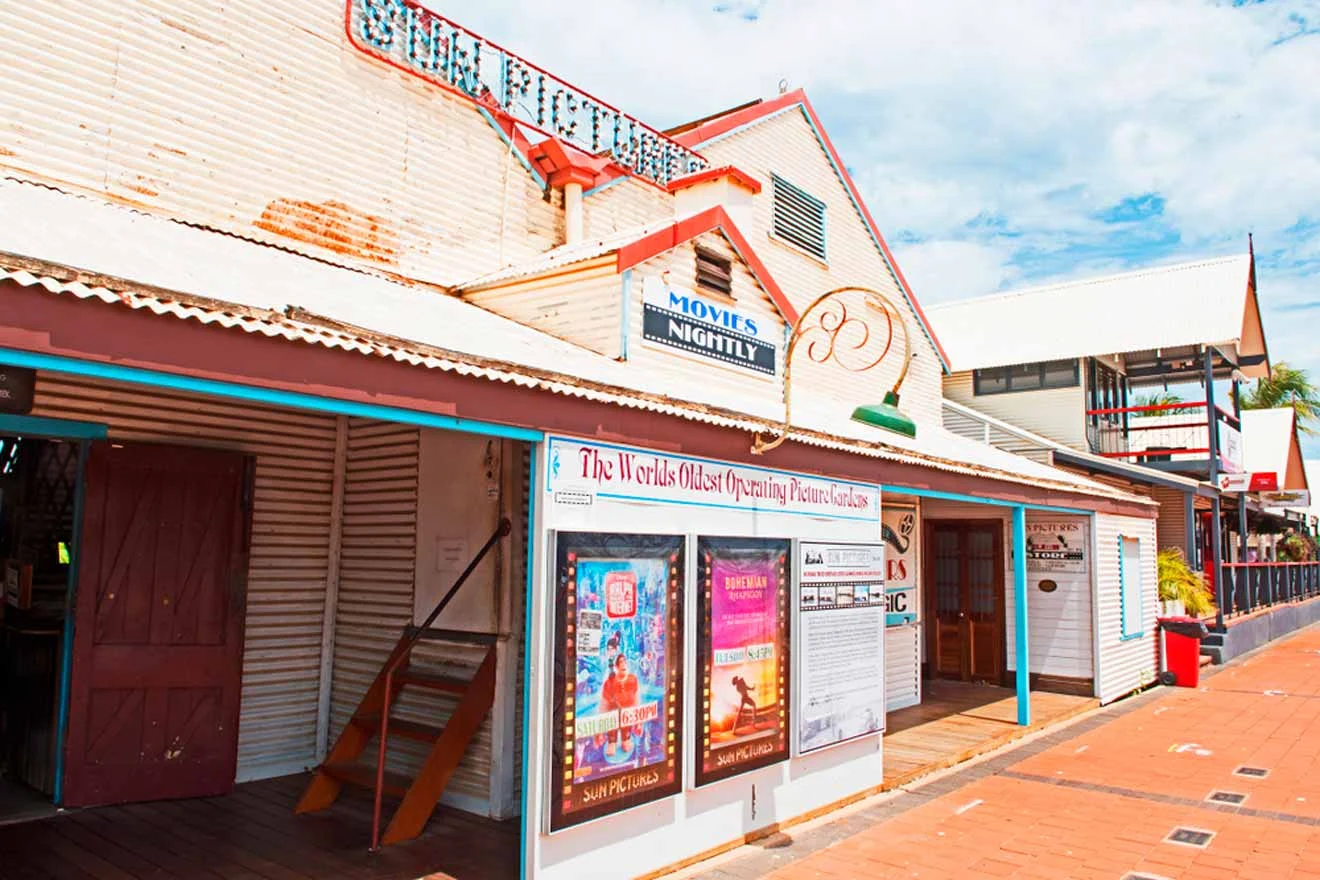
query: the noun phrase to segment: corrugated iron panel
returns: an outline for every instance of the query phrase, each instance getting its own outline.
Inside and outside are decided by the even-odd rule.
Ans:
[[[322,622],[328,561],[334,448],[334,417],[216,400],[204,396],[142,390],[125,384],[87,380],[42,371],[39,375],[35,415],[107,423],[110,438],[236,449],[256,456],[256,475],[249,574],[238,757],[239,779],[251,779],[294,772],[315,762],[315,732]]]
[[[1160,503],[1159,516],[1157,522],[1157,534],[1160,548],[1177,548],[1188,553],[1186,534],[1187,523],[1185,493],[1176,490],[1156,487],[1151,490],[1152,497]]]
[[[335,652],[333,667],[331,740],[337,737],[412,617],[417,534],[420,433],[416,427],[352,418],[349,424]],[[446,788],[445,802],[484,814],[489,804],[490,726],[487,720]],[[482,650],[422,643],[413,652],[415,666],[437,668],[457,676],[470,677],[481,660]],[[442,727],[457,704],[457,699],[410,689],[399,699],[394,716]],[[412,776],[418,771],[429,747],[395,737],[388,748],[388,767]]]
[[[919,624],[905,626],[887,627],[885,631],[885,652],[886,712],[919,704],[921,700],[920,673],[921,668],[919,639],[922,630]]]
[[[1156,561],[1157,540],[1155,519],[1143,519],[1096,514],[1095,569],[1097,579],[1098,667],[1097,694],[1102,703],[1108,703],[1152,682],[1158,670],[1158,638],[1155,620],[1159,608]],[[1142,637],[1122,640],[1119,535],[1137,538],[1140,542],[1143,576],[1144,633]]]
[[[371,265],[443,283],[490,272],[505,262],[521,262],[558,244],[559,212],[473,104],[367,57],[347,46],[342,2],[295,0],[274,4],[257,0],[144,0],[134,3],[88,0],[77,7],[78,52],[51,52],[68,38],[69,19],[13,4],[0,6],[0,52],[7,60],[5,115],[0,120],[0,166],[26,177],[99,194],[171,217],[276,244],[344,264]]]

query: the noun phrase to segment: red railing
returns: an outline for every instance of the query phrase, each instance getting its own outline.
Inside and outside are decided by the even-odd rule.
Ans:
[[[1211,453],[1208,401],[1194,401],[1167,404],[1090,409],[1086,411],[1088,439],[1093,452],[1105,457],[1127,460],[1135,463],[1198,462],[1207,460]],[[1220,470],[1235,472],[1241,469],[1240,444],[1240,420],[1215,405],[1215,410]]]
[[[1218,598],[1225,616],[1240,613],[1248,613],[1257,609],[1320,595],[1320,562],[1267,562],[1223,563],[1224,596]]]

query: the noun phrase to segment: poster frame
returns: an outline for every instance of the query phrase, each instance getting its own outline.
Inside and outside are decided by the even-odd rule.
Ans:
[[[788,761],[792,754],[793,694],[792,690],[793,584],[794,579],[793,540],[788,538],[698,535],[694,537],[693,560],[694,564],[695,666],[691,684],[694,722],[692,774],[695,787],[700,788],[752,771]],[[710,677],[709,665],[712,659],[712,599],[706,576],[703,550],[708,546],[723,547],[733,550],[781,550],[784,568],[780,581],[778,601],[780,610],[777,639],[783,650],[779,651],[778,672],[782,685],[779,707],[780,741],[775,749],[763,755],[709,770],[705,766],[709,746],[707,737],[709,708],[706,699]]]
[[[887,645],[889,625],[887,621],[888,615],[883,604],[876,609],[880,617],[880,695],[879,710],[880,726],[877,730],[863,732],[837,741],[807,749],[803,748],[801,740],[801,720],[803,716],[800,705],[793,704],[795,722],[792,729],[791,753],[794,758],[812,755],[872,737],[882,737],[888,727]],[[806,652],[802,647],[806,631],[802,618],[804,612],[801,606],[802,569],[800,565],[795,568],[791,604],[794,632],[799,641],[799,650],[794,652],[791,681],[794,701],[805,699],[806,693],[802,677],[805,673]],[[881,589],[885,589],[887,569],[887,548],[883,540],[870,541],[844,540],[840,541],[809,538],[793,540],[793,561],[801,560],[804,545],[823,545],[835,547],[879,547],[881,551]],[[917,624],[904,624],[911,627]]]
[[[688,536],[681,533],[617,532],[567,529],[547,531],[549,583],[553,586],[551,632],[551,690],[544,716],[549,724],[550,757],[547,763],[545,827],[546,834],[564,831],[681,794],[684,786],[686,672],[687,668],[686,619]],[[576,737],[566,746],[566,727],[573,722],[567,720],[568,656],[573,635],[568,632],[568,577],[565,566],[569,540],[575,542],[572,546],[580,555],[584,549],[596,556],[623,559],[674,554],[670,561],[670,587],[669,631],[666,637],[667,663],[671,678],[667,693],[670,710],[667,731],[673,768],[670,780],[594,806],[565,811],[561,789],[566,769],[571,773],[571,758],[566,750],[575,747]],[[576,646],[573,651],[574,688],[576,684]]]

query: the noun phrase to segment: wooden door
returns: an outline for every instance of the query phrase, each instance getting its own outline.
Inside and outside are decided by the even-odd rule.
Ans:
[[[93,447],[87,464],[77,591],[64,792],[66,805],[79,806],[214,795],[230,791],[235,779],[245,600],[248,463],[240,454],[194,448],[100,443]]]
[[[926,531],[926,605],[928,662],[934,676],[962,680],[1002,681],[1005,669],[1004,606],[1004,580],[1002,526],[997,522],[951,521],[928,521]]]

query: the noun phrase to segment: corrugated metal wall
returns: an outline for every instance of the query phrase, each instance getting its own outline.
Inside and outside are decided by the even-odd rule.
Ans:
[[[92,381],[41,371],[33,415],[107,423],[111,438],[236,449],[257,457],[238,754],[239,779],[250,779],[295,772],[315,762],[317,703],[322,622],[328,565],[335,436],[335,417],[231,402],[202,396],[141,389],[127,384]]]
[[[1188,558],[1192,557],[1187,546],[1186,532],[1187,520],[1185,504],[1185,494],[1175,489],[1153,488],[1152,496],[1160,505],[1157,526],[1158,545],[1161,549],[1169,547],[1181,549]]]
[[[902,626],[887,627],[884,634],[885,650],[886,711],[893,711],[920,703],[920,636],[922,629],[917,625]]]
[[[1095,566],[1097,575],[1098,655],[1099,663],[1097,693],[1102,703],[1108,703],[1152,682],[1157,672],[1158,648],[1155,620],[1158,609],[1156,561],[1156,520],[1098,514],[1095,518],[1096,541]],[[1119,535],[1137,538],[1141,544],[1143,576],[1144,636],[1126,641],[1122,640],[1121,593],[1119,573]]]

